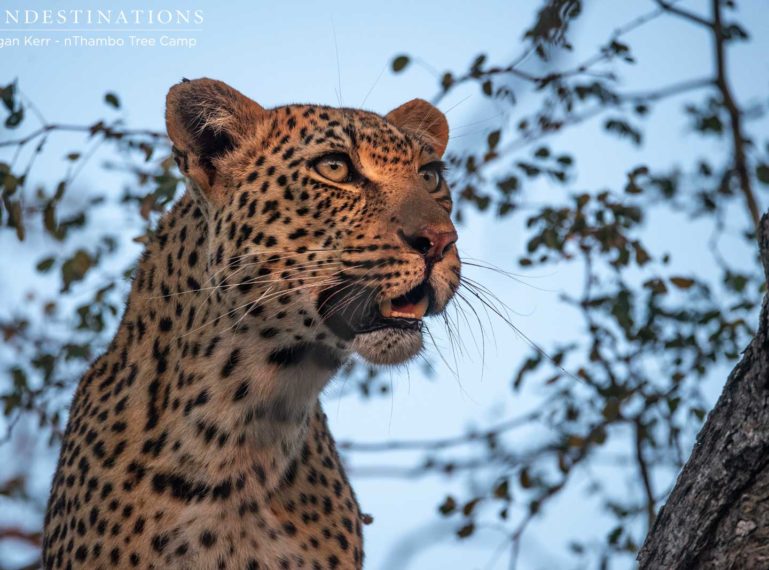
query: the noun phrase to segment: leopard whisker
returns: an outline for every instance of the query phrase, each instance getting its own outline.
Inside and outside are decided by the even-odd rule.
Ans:
[[[221,272],[231,268],[231,264],[235,261],[240,261],[246,258],[269,254],[269,258],[272,259],[276,252],[285,254],[274,258],[274,261],[286,259],[302,255],[310,255],[314,253],[344,253],[348,251],[353,251],[359,248],[319,248],[317,249],[305,249],[301,251],[285,250],[272,250],[268,249],[256,251],[251,251],[247,253],[230,257],[227,262],[223,267],[216,271],[209,277],[209,281],[213,279]]]
[[[314,274],[331,271],[342,271],[337,269],[342,264],[335,264],[335,267],[329,264],[315,265],[308,264],[307,266],[298,266],[289,270],[281,269],[281,273],[291,272],[296,273],[292,276],[288,277],[276,277],[277,271],[237,283],[233,283],[222,287],[224,290],[247,285],[254,285],[269,282],[273,282],[294,281],[312,279]]]
[[[506,324],[533,350],[541,356],[545,358],[554,366],[567,376],[575,380],[580,383],[584,382],[581,378],[567,370],[563,366],[556,362],[554,358],[539,345],[529,337],[518,327],[513,323],[510,317],[502,313],[501,310],[483,298],[480,294],[465,283],[463,283],[468,292],[479,300],[485,306],[498,316]]]
[[[311,287],[315,287],[325,285],[325,282],[308,284],[287,289],[281,289],[273,293],[270,293],[274,287],[270,286],[256,301],[252,300],[244,304],[234,308],[220,315],[198,327],[184,334],[180,338],[201,330],[207,326],[212,324],[223,318],[227,317],[247,306],[252,306],[255,302],[257,304],[275,297],[279,295],[288,294]]]
[[[300,277],[274,278],[274,271],[269,274],[258,277],[250,281],[245,281],[238,283],[223,285],[222,283],[207,287],[203,287],[181,291],[164,295],[153,296],[149,299],[161,299],[170,298],[193,293],[220,289],[225,290],[240,286],[245,284],[250,285],[264,283],[301,280],[310,278],[306,276]],[[289,270],[284,269],[281,271],[292,271],[305,270],[308,274],[312,271],[323,271],[335,269],[332,267],[327,267],[328,263],[321,266],[316,266],[312,265],[291,267]]]
[[[444,355],[440,347],[427,324],[423,322],[423,328],[427,333],[431,341],[431,343],[435,349],[439,357],[446,367],[452,374],[457,381],[461,383],[459,379],[458,370],[458,363],[456,360],[456,355],[453,356],[454,362],[454,366],[451,365]]]
[[[321,284],[313,283],[311,284],[306,284],[286,290],[278,290],[268,295],[264,294],[257,300],[246,303],[228,312],[226,316],[230,316],[235,313],[248,306],[249,310],[245,312],[235,323],[220,333],[226,332],[236,327],[254,306],[258,306],[259,303],[284,295],[319,286]]]
[[[460,356],[467,354],[467,348],[463,340],[460,336],[456,335],[454,331],[459,328],[457,321],[453,321],[448,310],[445,310],[441,315],[448,337],[449,343],[453,352],[458,351]],[[455,313],[458,317],[455,304],[454,308]],[[456,356],[454,358],[456,361]]]
[[[322,282],[324,283],[320,284],[323,286],[323,290],[334,286],[345,282],[341,278],[329,283]],[[354,266],[350,267],[345,267],[341,269],[336,271],[332,274],[326,277],[336,276],[334,275],[340,275],[347,271],[361,267],[362,266]],[[283,310],[296,306],[300,305],[303,301],[299,299],[289,304],[284,306]]]
[[[211,281],[217,277],[220,273],[229,269],[233,271],[233,273],[227,275],[224,280],[228,279],[248,268],[260,263],[255,261],[244,265],[239,263],[238,269],[233,269],[232,264],[232,260],[229,263],[212,274],[208,281]],[[280,256],[271,256],[261,263],[271,263],[295,257],[297,255],[291,254],[292,255]],[[323,260],[309,260],[305,263],[329,263],[333,261],[331,258]]]
[[[529,279],[539,279],[547,277],[549,275],[534,276],[514,273],[484,261],[471,257],[467,258],[463,257],[462,262],[463,266],[473,267],[482,269],[493,272],[512,280],[522,285],[544,292],[556,292],[556,290],[539,287],[525,281],[524,278]]]
[[[353,276],[351,280],[343,287],[339,290],[333,293],[332,296],[322,302],[318,307],[318,311],[332,298],[357,285],[366,278],[367,275],[375,269],[386,263],[382,261],[375,263],[370,267],[360,276]],[[350,297],[346,297],[332,307],[323,320],[318,323],[315,329],[316,333],[323,324],[323,321],[342,311],[360,298],[365,289],[362,289]],[[378,291],[373,287],[369,292],[369,298],[374,296]],[[365,301],[368,303],[369,299]]]
[[[481,351],[482,363],[485,367],[486,344],[485,341],[486,338],[483,323],[476,309],[459,290],[456,293],[458,301],[464,303],[472,312],[476,320],[480,332],[481,342]],[[455,307],[457,311],[461,311],[463,315],[466,315],[465,311],[461,308],[459,303],[455,303]],[[492,335],[494,335],[493,328],[491,326]],[[468,319],[468,328],[470,327]],[[471,336],[475,339],[475,335]],[[494,337],[495,342],[496,344],[496,339]],[[483,371],[483,365],[482,367],[482,373]]]
[[[324,300],[318,308],[319,311],[328,301],[330,299],[337,296],[344,291],[360,284],[365,278],[365,277],[375,269],[387,263],[383,260],[375,263],[370,267],[360,276],[349,276],[349,282],[341,289],[332,293],[332,296]],[[336,306],[332,308],[337,308]]]

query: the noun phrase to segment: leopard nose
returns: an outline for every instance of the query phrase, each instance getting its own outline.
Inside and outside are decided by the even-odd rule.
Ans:
[[[402,240],[415,251],[419,253],[429,262],[433,263],[442,259],[458,239],[457,233],[454,229],[446,230],[424,225],[420,230],[411,234],[407,234],[401,230],[400,232]]]

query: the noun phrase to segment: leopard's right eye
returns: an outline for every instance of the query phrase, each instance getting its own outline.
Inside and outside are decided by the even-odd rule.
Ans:
[[[334,182],[351,182],[354,172],[350,159],[346,155],[339,153],[334,153],[320,158],[315,162],[314,167],[316,172],[325,178]]]

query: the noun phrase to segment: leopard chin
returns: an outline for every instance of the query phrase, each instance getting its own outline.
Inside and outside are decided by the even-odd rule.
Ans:
[[[353,342],[353,350],[369,363],[376,365],[394,365],[406,362],[419,354],[423,347],[423,339],[421,329],[384,328],[357,335]]]

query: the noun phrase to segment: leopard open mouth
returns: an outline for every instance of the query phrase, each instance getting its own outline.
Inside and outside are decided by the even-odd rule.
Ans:
[[[348,340],[356,336],[377,330],[390,328],[406,330],[421,330],[423,316],[430,314],[433,304],[434,293],[427,278],[415,287],[402,295],[375,303],[369,300],[373,297],[373,290],[364,288],[352,290],[348,287],[325,290],[319,297],[318,309],[333,332],[342,338]]]
[[[391,299],[385,299],[379,303],[379,307],[380,315],[384,318],[400,318],[420,320],[426,315],[430,302],[427,290],[428,285],[423,281],[417,287],[398,297]]]

